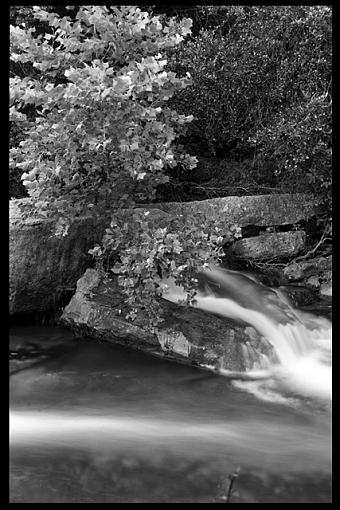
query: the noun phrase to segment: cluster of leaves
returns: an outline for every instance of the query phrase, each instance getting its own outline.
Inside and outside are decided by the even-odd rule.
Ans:
[[[9,12],[10,24],[14,26],[24,27],[27,29],[33,29],[36,35],[40,34],[44,35],[51,32],[49,25],[34,17],[34,11],[32,6],[11,6]],[[22,170],[11,165],[9,175],[9,198],[23,198],[28,196],[27,190],[23,185],[21,180]],[[39,72],[33,66],[33,62],[23,62],[10,60],[10,77],[18,76],[23,78],[28,76],[34,78],[39,77]],[[23,123],[11,120],[10,123],[10,147],[18,147],[20,142],[25,138]],[[37,109],[32,103],[24,107],[25,114],[32,120],[37,116]],[[46,6],[45,9],[49,12],[56,11],[58,15],[63,15],[67,14],[67,9],[63,6]]]
[[[179,111],[185,113],[190,110],[194,117],[185,138],[185,144],[201,156],[216,155],[220,157],[231,156],[239,159],[252,158],[255,169],[270,163],[276,174],[278,185],[287,184],[287,190],[295,191],[297,182],[304,191],[316,190],[319,185],[326,187],[330,181],[331,113],[331,66],[332,58],[331,25],[332,14],[331,7],[323,6],[214,6],[205,8],[210,12],[210,20],[214,10],[216,22],[211,28],[203,29],[198,36],[169,51],[169,68],[180,75],[189,71],[194,82],[191,87],[175,94],[170,103]],[[297,167],[300,173],[295,182],[289,178]]]
[[[173,218],[167,227],[159,228],[137,212],[130,214],[137,202],[153,199],[157,186],[169,179],[164,170],[180,164],[187,169],[193,168],[198,161],[184,152],[182,147],[173,142],[192,120],[192,116],[178,113],[167,105],[174,93],[187,87],[191,82],[188,72],[179,79],[172,70],[166,70],[167,61],[162,55],[166,50],[175,47],[190,33],[191,19],[169,19],[163,24],[159,18],[134,7],[81,6],[70,16],[62,16],[40,7],[33,7],[33,17],[44,25],[44,30],[37,29],[34,23],[29,26],[11,26],[11,54],[12,66],[10,120],[21,128],[22,140],[10,149],[10,162],[13,169],[23,172],[22,181],[34,203],[34,210],[40,214],[57,219],[57,235],[67,235],[71,219],[86,212],[102,214],[107,208],[113,212],[113,219],[101,246],[96,246],[91,252],[96,258],[99,266],[117,274],[119,284],[126,295],[130,310],[129,317],[133,319],[138,308],[146,306],[155,320],[155,296],[159,295],[160,278],[170,275],[182,283],[192,297],[193,272],[220,256],[219,229],[205,220],[198,219],[187,225],[183,218]]]
[[[223,32],[230,21],[230,18],[226,18],[225,14],[226,12],[225,6],[185,5],[186,4],[178,5],[162,5],[145,6],[145,10],[161,16],[163,20],[166,17],[176,17],[177,21],[183,18],[190,18],[192,21],[192,29],[189,38],[190,39],[197,37],[202,30],[207,30],[216,29],[220,32]]]
[[[135,209],[132,217],[128,212],[114,216],[101,244],[94,247],[90,252],[97,259],[98,265],[105,274],[112,272],[118,276],[118,283],[128,297],[126,301],[129,306],[129,311],[126,318],[134,320],[139,310],[147,309],[152,327],[156,327],[162,321],[159,302],[153,297],[161,296],[166,288],[165,283],[169,277],[187,292],[187,304],[191,304],[194,300],[197,284],[197,274],[211,265],[218,263],[223,255],[223,244],[240,236],[240,229],[235,225],[230,227],[229,232],[225,236],[225,226],[212,219],[208,220],[205,214],[195,213],[190,220],[182,215],[172,216],[159,210]]]
[[[179,160],[187,169],[195,166],[196,160],[173,147],[172,143],[192,117],[178,114],[165,105],[176,90],[190,85],[189,77],[177,78],[174,72],[164,70],[167,63],[160,52],[179,43],[190,30],[191,20],[182,20],[180,24],[171,19],[166,25],[135,7],[111,8],[90,6],[80,8],[74,18],[60,17],[39,7],[34,7],[34,17],[49,25],[52,33],[35,35],[35,28],[11,26],[11,58],[12,62],[31,63],[39,76],[11,77],[11,122],[21,123],[24,139],[10,151],[12,167],[24,171],[22,181],[39,208],[48,211],[56,202],[60,212],[71,205],[73,214],[82,213],[84,208],[117,200],[125,206],[134,199],[152,198],[154,187],[167,180],[163,170],[165,166],[175,166]],[[38,115],[32,120],[24,111],[32,104]]]

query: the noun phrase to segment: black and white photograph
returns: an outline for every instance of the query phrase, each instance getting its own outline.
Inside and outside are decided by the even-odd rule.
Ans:
[[[227,4],[147,5],[9,5],[9,503],[332,503],[332,5],[231,5]]]

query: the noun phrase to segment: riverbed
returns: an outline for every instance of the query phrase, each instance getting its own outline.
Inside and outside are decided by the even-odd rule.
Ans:
[[[39,354],[39,347],[32,364],[29,357],[12,372],[10,383],[10,502],[48,502],[55,503],[175,502],[194,503],[209,502],[256,503],[331,502],[331,411],[329,402],[296,396],[273,401],[261,400],[249,392],[236,387],[229,379],[197,368],[177,364],[116,345],[95,342],[86,338],[74,340],[70,331],[59,327],[22,326],[11,328],[12,346],[14,350],[31,343],[47,347]],[[238,473],[229,496],[230,475]]]

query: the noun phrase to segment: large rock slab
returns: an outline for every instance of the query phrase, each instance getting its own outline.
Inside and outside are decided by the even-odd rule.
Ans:
[[[199,212],[211,219],[215,218],[219,220],[224,219],[226,226],[236,224],[242,227],[247,225],[266,226],[294,224],[300,221],[308,219],[316,214],[315,200],[308,194],[299,193],[295,194],[280,194],[249,196],[245,196],[241,197],[235,196],[216,198],[205,200],[179,203],[173,202],[147,205],[150,207],[154,207],[173,214],[182,214],[189,218]]]
[[[133,322],[124,318],[128,310],[114,278],[104,282],[98,272],[89,268],[78,282],[76,292],[69,304],[65,309],[60,320],[62,324],[72,328],[80,336],[87,335],[95,339],[118,343],[173,360],[188,364],[240,371],[254,367],[261,355],[273,355],[272,346],[253,327],[200,310],[181,306],[160,298],[161,314],[164,320],[155,334],[148,329],[146,315],[141,312]]]
[[[234,242],[229,251],[239,258],[256,259],[267,259],[273,257],[280,257],[293,255],[298,253],[305,247],[306,235],[304,231],[290,231],[286,232],[264,233],[258,236],[241,239]]]

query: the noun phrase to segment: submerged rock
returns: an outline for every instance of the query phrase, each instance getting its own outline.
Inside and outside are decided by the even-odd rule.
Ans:
[[[164,322],[159,325],[157,333],[153,333],[148,329],[146,312],[140,312],[133,322],[125,318],[128,309],[120,292],[115,279],[104,282],[95,269],[88,269],[78,282],[76,292],[69,304],[65,309],[60,320],[62,324],[72,328],[80,336],[84,334],[93,338],[121,344],[142,350],[149,353],[184,363],[240,371],[250,368],[257,362],[253,355],[254,347],[259,356],[269,356],[273,354],[271,345],[253,327],[197,309],[181,306],[160,298]]]
[[[53,336],[53,334],[47,336],[42,339],[32,334],[31,336],[13,335],[10,336],[9,349],[9,368],[10,374],[13,374],[40,364],[49,359],[54,358],[68,351],[73,346],[72,338],[70,338],[70,333],[66,335],[64,331],[62,335]]]
[[[295,307],[298,307],[312,304],[317,302],[317,296],[314,290],[310,288],[303,285],[282,285],[277,288],[281,291],[288,297]]]

